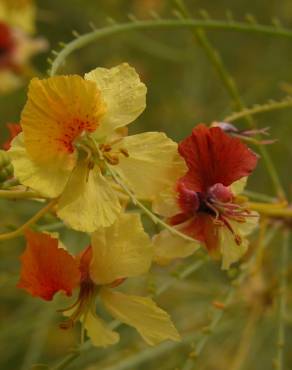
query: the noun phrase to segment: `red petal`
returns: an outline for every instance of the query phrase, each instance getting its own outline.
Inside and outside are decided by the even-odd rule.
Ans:
[[[9,135],[9,139],[3,144],[3,149],[7,150],[10,149],[12,140],[22,131],[20,124],[12,123],[7,123],[6,125],[9,131],[10,137]]]
[[[68,252],[61,248],[58,248],[58,240],[53,238],[47,234],[30,231],[26,231],[26,235],[27,245],[25,250],[21,257],[21,275],[18,287],[24,289],[33,296],[37,296],[47,300],[51,300],[56,292],[63,291],[69,296],[72,294],[72,290],[80,284],[80,272],[78,266],[78,262]]]
[[[257,156],[243,143],[237,138],[232,137],[224,132],[220,127],[213,127],[209,128],[202,124],[200,124],[193,130],[192,135],[188,137],[179,144],[179,151],[186,161],[189,169],[188,173],[180,180],[188,187],[197,192],[206,192],[208,188],[217,183],[227,186],[243,177],[250,175],[257,163]]]

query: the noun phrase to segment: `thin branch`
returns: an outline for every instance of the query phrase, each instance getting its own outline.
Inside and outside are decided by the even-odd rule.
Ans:
[[[287,97],[280,101],[271,101],[267,103],[259,105],[256,105],[250,108],[245,108],[245,109],[238,112],[235,112],[228,116],[224,118],[223,122],[232,122],[245,117],[262,113],[288,108],[292,108],[292,99],[289,95]]]
[[[284,370],[284,356],[285,334],[285,322],[287,299],[287,267],[289,262],[288,260],[289,256],[288,252],[289,244],[289,233],[285,231],[282,245],[280,267],[280,286],[279,297],[278,320],[278,325],[277,352],[275,362],[275,368],[278,370]]]
[[[153,19],[151,20],[147,20],[123,23],[121,24],[114,24],[85,34],[63,46],[63,48],[56,57],[53,62],[51,68],[51,76],[55,75],[68,56],[77,50],[91,43],[103,38],[113,35],[125,32],[159,28],[166,29],[170,28],[179,29],[183,28],[198,29],[221,30],[260,34],[270,36],[283,37],[291,39],[292,37],[292,30],[281,27],[246,23],[243,22],[207,20],[183,19]]]
[[[0,234],[0,241],[2,240],[6,240],[10,239],[15,238],[23,234],[26,229],[33,225],[54,207],[57,202],[57,199],[55,199],[50,202],[38,212],[35,215],[19,228],[12,232]]]

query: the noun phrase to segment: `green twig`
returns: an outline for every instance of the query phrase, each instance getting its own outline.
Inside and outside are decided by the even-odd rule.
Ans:
[[[245,23],[243,22],[207,20],[183,19],[155,19],[151,20],[147,20],[115,24],[92,31],[77,38],[70,42],[61,50],[52,63],[50,75],[55,75],[68,56],[75,51],[91,43],[103,38],[113,35],[125,32],[159,28],[166,29],[170,28],[177,29],[185,28],[196,29],[222,30],[240,32],[253,33],[271,36],[276,36],[288,38],[292,38],[292,31],[287,28],[264,25]]]
[[[275,368],[278,370],[284,370],[284,356],[285,334],[285,318],[286,314],[287,292],[287,266],[289,262],[288,259],[289,237],[289,233],[285,231],[282,245],[280,265],[280,276],[279,297],[278,320],[278,325],[277,352],[275,362]]]
[[[250,108],[245,108],[245,109],[238,112],[235,112],[228,116],[223,119],[224,122],[232,122],[239,119],[244,118],[247,116],[252,116],[258,114],[272,111],[277,110],[279,110],[292,107],[292,99],[289,95],[287,97],[280,101],[271,101],[267,103],[259,105],[258,104]]]
[[[228,307],[232,300],[236,291],[236,288],[242,284],[242,283],[248,275],[252,266],[253,266],[256,261],[256,255],[253,255],[247,263],[241,265],[241,271],[238,277],[233,280],[231,286],[230,286],[222,305],[223,309],[214,309],[212,317],[210,324],[203,329],[201,336],[197,342],[194,353],[192,351],[192,356],[188,358],[183,367],[182,370],[192,370],[193,368],[194,362],[203,350],[209,339],[211,335],[217,327],[223,316],[226,308]],[[263,247],[266,247],[270,242],[274,235],[277,230],[277,227],[273,227],[267,235],[263,243]]]

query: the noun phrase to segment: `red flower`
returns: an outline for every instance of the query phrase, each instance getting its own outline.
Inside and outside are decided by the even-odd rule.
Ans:
[[[12,30],[9,26],[2,22],[0,22],[0,68],[3,68],[10,67],[12,62],[13,57],[12,57],[15,46],[15,39]]]
[[[257,156],[244,144],[238,139],[225,134],[221,128],[217,127],[209,128],[201,123],[193,130],[192,134],[179,144],[179,152],[185,160],[189,171],[178,181],[176,189],[178,202],[181,213],[171,218],[171,224],[176,225],[180,224],[184,232],[198,240],[204,242],[209,250],[217,249],[218,245],[218,226],[225,226],[233,233],[236,243],[240,244],[240,237],[234,232],[230,221],[244,222],[250,213],[235,202],[235,195],[232,190],[231,185],[238,180],[251,174],[257,163]]]
[[[22,131],[21,125],[16,123],[7,123],[6,125],[9,131],[10,136],[8,140],[3,144],[3,149],[8,150],[10,149],[12,140]]]
[[[27,246],[25,251],[21,257],[22,266],[21,271],[21,275],[18,287],[24,289],[33,296],[37,296],[46,300],[51,300],[56,293],[60,291],[65,292],[67,296],[71,296],[73,289],[77,287],[80,283],[81,275],[78,261],[65,250],[58,247],[58,240],[53,238],[47,234],[30,231],[26,231]]]

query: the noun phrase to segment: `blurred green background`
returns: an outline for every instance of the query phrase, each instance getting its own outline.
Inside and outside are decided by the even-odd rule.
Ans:
[[[234,109],[230,99],[204,53],[190,32],[186,30],[157,29],[140,32],[128,32],[103,39],[74,53],[67,61],[61,72],[83,74],[98,66],[109,67],[125,61],[135,66],[148,88],[147,110],[130,128],[131,133],[152,130],[164,131],[175,140],[180,140],[190,133],[191,129],[200,122],[220,121]],[[64,357],[70,348],[78,343],[78,336],[70,332],[59,332],[57,325],[61,315],[55,314],[56,307],[60,307],[60,302],[45,304],[29,297],[15,288],[18,270],[17,256],[23,251],[24,241],[20,239],[1,244],[0,277],[1,306],[0,311],[0,368],[4,370],[30,369],[33,362],[54,363]],[[218,50],[227,68],[237,83],[242,97],[247,106],[264,103],[270,98],[280,99],[287,95],[292,95],[291,40],[253,34],[242,34],[229,31],[208,31],[209,39]],[[90,30],[89,21],[99,27],[106,25],[108,17],[120,22],[127,21],[127,14],[131,13],[142,19],[150,18],[149,12],[155,11],[165,18],[172,17],[172,1],[157,0],[38,0],[37,33],[48,39],[51,48],[57,49],[60,41],[66,42],[72,39],[72,29],[82,34]],[[233,356],[237,351],[247,324],[252,318],[248,298],[246,302],[230,308],[218,330],[212,337],[194,368],[202,370],[245,370],[273,369],[273,359],[276,351],[275,340],[276,317],[272,302],[261,319],[257,318],[257,326],[247,345],[247,351],[241,364],[232,364]],[[227,279],[217,264],[210,262],[186,282],[176,281],[168,292],[163,294],[159,301],[171,313],[179,328],[185,333],[201,329],[207,321],[212,301],[225,293]],[[172,351],[166,351],[151,357],[145,362],[122,367],[125,359],[133,358],[146,348],[134,330],[121,327],[123,342],[110,350],[88,349],[67,369],[116,369],[180,369],[192,350],[191,344]],[[226,18],[226,11],[230,10],[236,20],[243,20],[246,13],[254,15],[260,23],[271,23],[271,18],[279,18],[285,26],[292,27],[292,2],[288,0],[269,1],[233,0],[218,1],[206,0],[190,0],[185,1],[194,17],[199,17],[200,8],[206,9],[214,19]],[[269,126],[271,134],[278,142],[268,147],[287,192],[291,195],[290,165],[292,160],[292,134],[291,109],[255,116],[259,127]],[[0,98],[1,142],[8,137],[5,122],[18,122],[22,108],[26,100],[26,87]],[[0,202],[1,216],[0,223],[2,227],[19,224],[32,215],[37,206],[28,202]],[[272,288],[277,282],[277,249],[280,238],[277,233],[266,261],[265,284]],[[273,191],[262,161],[250,180],[248,189],[272,195]],[[66,243],[79,248],[87,243],[87,238],[83,235],[62,230],[62,235]],[[46,75],[48,53],[36,56],[33,62],[40,74]],[[147,291],[160,282],[154,274],[138,283]],[[287,327],[287,350],[292,343],[291,324],[292,309],[290,305],[290,322]],[[292,353],[286,350],[286,369],[292,368]],[[249,294],[244,291],[240,291],[238,301]],[[239,127],[245,127],[243,122],[239,121]],[[137,286],[129,286],[134,292]],[[161,273],[167,280],[167,273]]]

